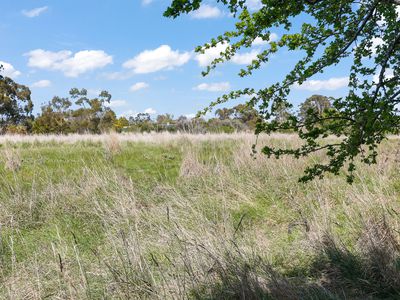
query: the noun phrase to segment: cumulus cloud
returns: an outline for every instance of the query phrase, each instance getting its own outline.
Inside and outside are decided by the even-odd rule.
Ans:
[[[246,3],[247,8],[251,11],[257,10],[261,8],[262,7],[262,3],[261,0],[247,0]]]
[[[45,88],[51,86],[51,81],[47,80],[42,80],[35,82],[30,86],[33,88]]]
[[[250,64],[253,60],[257,59],[257,55],[261,54],[259,50],[252,50],[252,51],[245,53],[239,53],[232,57],[231,60],[233,63],[241,65],[246,65]]]
[[[123,67],[128,69],[132,69],[134,73],[139,74],[143,74],[155,72],[162,70],[170,70],[177,67],[181,66],[187,63],[191,56],[189,52],[185,52],[173,51],[169,45],[163,45],[158,48],[153,50],[146,50],[142,52],[138,55],[124,63]]]
[[[149,84],[148,84],[144,82],[138,82],[134,84],[130,87],[130,90],[134,92],[139,90],[144,89],[149,87]]]
[[[13,79],[17,78],[21,73],[20,71],[16,70],[12,64],[2,61],[0,61],[0,66],[3,66],[3,68],[4,69],[0,70],[0,75],[2,75],[6,77],[9,77]]]
[[[199,66],[204,67],[208,66],[213,60],[219,57],[220,57],[220,53],[225,51],[229,45],[230,44],[224,43],[225,44],[219,43],[216,46],[208,49],[203,53],[201,54],[197,54],[194,59],[198,62]]]
[[[148,108],[144,110],[144,113],[146,113],[150,115],[153,115],[157,113],[158,112],[154,109],[152,108]]]
[[[275,33],[271,33],[269,39],[270,40],[264,40],[260,37],[258,37],[253,41],[252,46],[260,46],[265,45],[269,43],[277,40],[278,39],[278,35]]]
[[[394,73],[393,69],[389,69],[391,68],[387,69],[386,69],[384,74],[384,78],[383,79],[385,80],[390,79],[394,77]],[[373,81],[374,83],[378,83],[379,81],[379,75],[381,74],[375,74],[373,77]]]
[[[154,1],[152,0],[142,0],[142,5],[146,6],[152,3]]]
[[[349,78],[347,77],[340,77],[338,78],[331,78],[327,80],[309,80],[300,85],[296,84],[294,88],[301,90],[315,91],[324,90],[336,90],[347,86],[349,82]]]
[[[119,115],[119,117],[123,117],[128,118],[137,116],[138,112],[134,110],[130,109]]]
[[[101,50],[85,50],[74,53],[70,51],[64,50],[58,52],[46,51],[42,49],[37,49],[24,54],[29,57],[28,66],[41,69],[61,71],[68,77],[77,77],[82,74],[97,69],[102,68],[109,64],[113,64],[113,57]]]
[[[45,7],[40,7],[29,10],[23,10],[22,13],[25,16],[31,18],[37,17],[49,9],[48,8],[47,6],[43,6]]]
[[[205,4],[206,5],[201,5],[199,9],[190,13],[191,17],[195,19],[199,19],[216,18],[221,17],[223,14],[221,10],[219,8]]]
[[[111,102],[106,104],[106,105],[112,108],[121,107],[126,105],[127,104],[126,100],[111,100],[113,101],[109,101]]]
[[[208,49],[203,53],[195,55],[195,59],[200,67],[205,67],[209,65],[215,59],[220,57],[221,52],[225,51],[229,45],[228,43],[218,43],[216,46]],[[258,54],[260,54],[260,50],[254,49],[249,52],[242,53],[238,53],[230,59],[230,62],[241,65],[246,65],[251,63],[255,59],[256,59]]]
[[[196,116],[196,114],[192,113],[184,115],[186,118],[191,119],[195,118]]]
[[[128,118],[131,117],[136,117],[139,113],[138,111],[130,109],[121,114],[121,115],[119,116]],[[148,108],[144,110],[143,113],[148,113],[149,115],[153,115],[157,114],[157,111],[155,109],[151,108]]]
[[[372,39],[372,52],[375,56],[378,49],[378,47],[382,46],[383,44],[384,46],[384,42],[382,38],[376,37]]]
[[[213,83],[207,84],[209,83],[204,83],[200,84],[194,88],[195,90],[204,91],[217,92],[224,91],[228,91],[230,88],[230,83],[228,82],[221,82],[219,83]]]

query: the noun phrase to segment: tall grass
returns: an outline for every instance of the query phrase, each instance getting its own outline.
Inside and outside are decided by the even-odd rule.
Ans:
[[[299,160],[286,157],[279,160],[270,159],[258,154],[254,157],[250,155],[254,136],[248,134],[226,135],[143,135],[44,137],[19,137],[11,141],[4,138],[1,151],[5,152],[0,168],[0,282],[0,298],[17,299],[306,299],[400,298],[400,161],[397,138],[393,138],[382,145],[377,166],[359,166],[354,185],[348,185],[343,176],[326,178],[306,184],[296,183],[306,165],[325,158],[321,155]],[[285,146],[301,143],[289,134],[260,138],[259,147],[266,143]],[[7,167],[12,160],[19,163],[19,168]]]

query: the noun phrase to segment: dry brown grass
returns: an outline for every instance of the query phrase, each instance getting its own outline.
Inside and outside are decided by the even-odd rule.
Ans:
[[[22,162],[18,149],[15,149],[10,147],[6,147],[1,153],[2,158],[4,165],[5,168],[13,172],[15,172],[19,170],[21,166]]]
[[[254,137],[250,135],[214,136],[162,135],[154,141],[148,136],[93,137],[92,142],[104,141],[104,152],[117,157],[128,146],[127,141],[146,141],[179,145],[183,155],[179,175],[173,184],[162,182],[145,189],[117,168],[107,165],[92,167],[82,166],[82,174],[57,183],[39,173],[35,179],[45,181],[45,188],[39,189],[33,185],[24,190],[10,180],[0,194],[2,240],[0,265],[1,297],[12,299],[214,299],[338,299],[395,298],[399,296],[400,222],[400,177],[396,146],[390,141],[383,146],[377,166],[360,166],[354,185],[348,185],[343,177],[329,177],[307,184],[298,184],[297,180],[305,166],[313,160],[296,160],[286,157],[279,160],[268,159],[258,153],[256,159],[250,155]],[[261,137],[259,146],[268,143],[291,146],[299,142],[291,136]],[[89,137],[74,137],[60,140],[68,143]],[[204,141],[211,144],[211,149],[205,156]]]

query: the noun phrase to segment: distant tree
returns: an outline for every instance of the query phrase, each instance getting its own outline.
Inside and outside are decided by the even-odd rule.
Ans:
[[[72,103],[68,98],[62,98],[55,96],[46,105],[42,106],[42,112],[34,121],[32,130],[34,133],[38,133],[45,134],[43,133],[66,134],[72,131],[71,125]]]
[[[243,123],[247,125],[249,129],[253,129],[254,130],[256,126],[256,124],[259,118],[259,115],[256,109],[249,105],[243,104],[239,104],[233,108],[234,114],[234,118],[239,120]]]
[[[167,114],[158,115],[156,119],[156,122],[159,124],[170,124],[174,123],[173,115],[167,113]]]
[[[159,131],[167,130],[170,131],[176,131],[175,122],[173,118],[173,115],[167,113],[167,114],[158,115],[156,119],[157,129]]]
[[[68,115],[71,107],[72,103],[68,98],[61,98],[57,96],[56,96],[49,102],[48,106],[52,108],[52,110]]]
[[[64,113],[59,111],[54,110],[54,108],[49,104],[42,107],[42,113],[34,120],[32,128],[32,132],[36,134],[66,134],[72,131],[69,121]]]
[[[319,95],[313,95],[305,100],[300,106],[299,116],[300,120],[304,122],[307,118],[307,116],[313,115],[317,115],[318,117],[322,117],[327,111],[328,110],[332,108],[332,104],[333,98],[329,98],[325,96]]]
[[[121,129],[125,127],[129,122],[126,118],[122,117],[118,119],[114,111],[107,107],[106,108],[102,113],[101,116],[98,117],[100,121],[99,120],[98,127],[98,132],[108,132],[117,128],[115,126],[116,122],[117,122],[120,127],[121,125]]]
[[[181,117],[178,117],[176,121],[175,120],[177,130],[180,131],[186,132],[190,132],[192,129],[192,123],[190,119],[188,117],[184,116],[179,116]]]
[[[224,108],[220,108],[215,111],[215,115],[221,120],[225,120],[230,119],[235,110],[232,109]]]
[[[113,125],[114,129],[118,132],[122,132],[123,129],[128,127],[129,125],[129,120],[122,116],[121,117],[115,120]]]
[[[213,118],[209,118],[207,122],[207,126],[206,128],[207,132],[218,133],[232,133],[235,131],[235,127],[233,125],[233,120],[231,119],[227,119]]]
[[[129,126],[128,130],[130,131],[141,132],[150,132],[156,129],[155,128],[155,127],[151,119],[151,118],[150,114],[146,113],[139,113],[134,116],[130,116],[129,119]]]
[[[99,96],[94,98],[88,98],[86,89],[80,89],[74,88],[70,90],[70,97],[64,98],[55,96],[47,104],[42,107],[42,113],[36,119],[33,125],[33,132],[38,133],[59,133],[63,134],[72,132],[81,133],[91,132],[92,133],[99,133],[111,130],[113,129],[116,118],[115,112],[110,109],[108,105],[111,99],[111,95],[106,91],[101,92]]]
[[[15,125],[24,126],[29,126],[33,118],[32,113],[33,107],[33,103],[31,99],[31,93],[30,89],[26,86],[17,83],[9,77],[0,76],[0,123],[1,131],[4,132],[7,130],[7,126]]]
[[[290,118],[294,116],[289,107],[283,103],[280,103],[276,109],[276,115],[274,119],[274,121],[278,123],[279,124],[283,124],[288,122]]]
[[[73,127],[75,131],[83,133],[86,132],[98,133],[110,130],[113,126],[116,117],[115,114],[108,105],[111,99],[111,95],[106,91],[101,92],[98,97],[90,99],[87,94],[87,89],[80,89],[74,88],[70,90],[70,95],[74,102],[79,108],[72,112]]]
[[[146,113],[139,113],[135,116],[132,116],[129,118],[129,122],[132,124],[138,124],[146,122],[148,122],[152,119],[151,118],[150,114]]]

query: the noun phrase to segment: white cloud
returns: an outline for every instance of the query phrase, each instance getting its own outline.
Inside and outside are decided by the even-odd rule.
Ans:
[[[220,57],[221,52],[225,51],[229,45],[228,43],[218,43],[217,46],[207,49],[204,53],[195,55],[195,59],[198,63],[200,67],[205,67],[209,65],[215,59]],[[230,62],[241,65],[245,65],[250,64],[253,60],[257,58],[257,56],[260,52],[260,50],[254,49],[249,52],[243,53],[238,53],[230,59]]]
[[[342,77],[338,78],[331,78],[327,80],[309,80],[300,85],[296,84],[294,88],[301,90],[315,91],[324,90],[334,90],[342,88],[347,86],[349,82],[349,78],[347,77]]]
[[[129,69],[133,69],[133,72],[137,74],[142,74],[156,72],[162,70],[170,70],[176,67],[182,66],[188,62],[191,56],[189,52],[183,52],[175,51],[171,50],[170,46],[166,45],[163,45],[158,48],[153,50],[146,50],[142,52],[138,55],[124,63],[122,67]]]
[[[240,54],[240,53],[237,54],[231,58],[231,61],[236,64],[245,65],[246,65],[250,64],[253,60],[257,59],[257,55],[261,54],[259,50],[252,50],[252,51],[245,53]]]
[[[109,102],[111,103],[107,103],[107,107],[108,106],[112,108],[121,107],[126,105],[127,104],[126,100],[113,100],[111,101]]]
[[[152,0],[142,0],[142,5],[146,6],[152,3],[154,1]]]
[[[269,39],[270,40],[264,40],[260,37],[258,37],[253,41],[252,46],[260,46],[265,45],[273,41],[276,41],[278,39],[278,35],[275,33],[271,33]]]
[[[10,78],[14,79],[20,75],[21,75],[21,72],[15,69],[14,66],[9,63],[2,61],[0,61],[0,67],[2,64],[3,68],[4,69],[0,70],[0,75],[2,75],[6,77],[10,77]]]
[[[197,54],[195,57],[195,61],[196,59],[199,65],[199,66],[204,67],[208,66],[213,60],[219,57],[220,57],[220,53],[225,51],[229,45],[230,44],[224,43],[225,44],[219,43],[216,46],[208,49],[203,53],[201,54]]]
[[[230,83],[228,82],[221,82],[219,83],[213,83],[207,84],[209,83],[204,83],[200,84],[194,88],[195,90],[204,91],[217,92],[224,91],[228,91],[230,88]]]
[[[257,10],[261,8],[262,7],[262,3],[261,0],[247,0],[246,3],[247,8],[251,11]]]
[[[130,87],[130,90],[134,92],[139,90],[144,89],[149,87],[149,84],[148,84],[144,82],[138,82],[134,84]]]
[[[55,68],[56,64],[60,63],[60,64],[67,59],[72,55],[72,52],[70,51],[65,50],[57,52],[46,51],[41,49],[37,49],[29,52],[30,53],[25,54],[25,56],[29,56],[28,66],[33,67],[44,69],[50,69]]]
[[[157,113],[158,112],[154,109],[152,108],[148,108],[144,110],[144,113],[146,113],[150,115],[153,115]]]
[[[101,91],[100,89],[99,89],[87,89],[88,94],[94,96],[98,97],[96,96],[100,95]]]
[[[51,81],[47,80],[42,80],[35,82],[30,86],[33,88],[43,88],[51,86]]]
[[[124,117],[126,118],[133,117],[137,116],[138,112],[134,110],[130,109],[119,115],[119,117]]]
[[[221,17],[223,14],[221,10],[219,8],[215,7],[205,4],[206,5],[201,5],[199,9],[190,13],[191,17],[195,19],[199,19],[216,18]]]
[[[394,73],[393,69],[386,69],[384,74],[384,78],[385,80],[390,79],[394,77]],[[374,83],[378,83],[379,81],[379,75],[381,74],[375,74],[373,77],[373,81]]]
[[[189,114],[183,115],[189,119],[192,119],[196,117],[196,114],[193,113]]]
[[[40,49],[36,49],[24,55],[29,56],[28,66],[42,69],[62,71],[66,77],[76,77],[86,72],[105,67],[107,65],[113,63],[113,57],[101,50],[86,50],[77,52],[74,54],[70,51],[65,50],[57,52],[47,51]]]
[[[372,52],[375,56],[377,51],[378,50],[377,48],[385,44],[384,43],[384,42],[382,38],[380,38],[376,37],[372,39]]]
[[[23,10],[22,13],[25,16],[31,18],[37,17],[44,12],[48,10],[48,7],[46,6],[42,7],[36,8],[29,10]]]
[[[121,114],[120,117],[124,117],[128,118],[131,117],[135,117],[140,113],[135,110],[130,109]],[[150,115],[154,115],[158,112],[154,109],[152,108],[148,108],[144,110],[143,113],[146,113]]]

